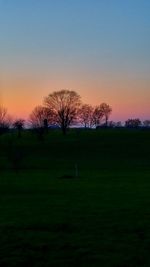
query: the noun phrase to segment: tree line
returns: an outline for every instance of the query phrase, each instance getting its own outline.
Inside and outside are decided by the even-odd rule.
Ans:
[[[80,95],[77,92],[68,90],[61,90],[52,93],[45,97],[43,102],[43,106],[36,106],[29,116],[29,121],[31,128],[37,129],[42,127],[47,128],[52,125],[60,128],[65,135],[68,128],[73,125],[82,125],[86,128],[90,128],[99,126],[103,122],[107,127],[109,117],[113,109],[107,104],[103,103],[95,107],[93,107],[90,105],[82,103]],[[11,119],[7,114],[7,110],[1,107],[0,112],[0,125],[4,128],[8,127],[12,124],[13,127],[19,129],[23,128],[25,122],[22,118],[11,123]]]
[[[102,103],[96,106],[93,106],[89,104],[83,104],[80,96],[77,92],[69,90],[59,90],[61,91],[56,91],[50,94],[44,98],[43,105],[36,106],[33,110],[29,116],[28,123],[32,129],[40,129],[38,130],[47,129],[50,127],[58,127],[62,129],[63,134],[66,134],[68,128],[72,126],[78,125],[87,128],[96,128],[104,126],[105,127],[120,127],[122,126],[121,122],[114,123],[113,121],[109,121],[110,116],[112,112],[112,109],[108,103]],[[11,116],[8,115],[6,108],[0,106],[0,127],[1,133],[12,127],[18,129],[18,135],[20,136],[25,124],[25,120],[21,118],[20,119],[12,120]],[[139,118],[135,119],[128,119],[125,123],[125,127],[137,127],[141,126],[150,127],[150,120],[146,120],[142,123]]]

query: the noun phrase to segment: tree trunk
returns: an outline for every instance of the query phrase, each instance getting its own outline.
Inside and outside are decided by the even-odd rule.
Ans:
[[[62,127],[63,136],[64,135],[66,135],[66,129],[67,131],[66,127]]]
[[[108,125],[108,119],[106,115],[106,117],[105,124],[107,128]]]

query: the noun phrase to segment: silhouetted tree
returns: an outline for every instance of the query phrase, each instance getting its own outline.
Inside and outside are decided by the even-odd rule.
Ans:
[[[26,120],[20,119],[16,119],[18,120],[14,121],[13,125],[15,129],[16,128],[18,132],[18,137],[19,139],[21,137],[21,133],[24,127],[25,121]]]
[[[143,121],[143,126],[146,127],[150,127],[150,120],[147,120]]]
[[[115,123],[117,124],[114,126],[118,127],[122,127],[122,123],[123,122],[119,121]]]
[[[6,118],[7,113],[7,109],[1,106],[0,107],[0,125],[3,124]]]
[[[108,120],[110,115],[112,111],[112,109],[108,104],[104,103],[102,103],[101,105],[100,103],[100,107],[101,113],[102,113],[105,120],[105,124],[107,127],[108,123]]]
[[[81,102],[80,97],[75,91],[65,90],[59,90],[61,91],[54,92],[44,99],[44,104],[52,111],[54,115],[54,119],[56,122],[61,128],[63,132],[63,134],[66,134],[66,130],[68,129],[70,125],[74,123],[77,118],[78,110],[80,106]]]
[[[53,123],[54,123],[54,115],[51,109],[50,109],[46,107],[40,106],[36,106],[32,112],[29,117],[29,121],[32,127],[35,128],[48,127],[48,124]]]
[[[140,119],[136,118],[137,119],[129,119],[126,121],[125,122],[125,127],[132,128],[136,128],[140,126],[141,126],[141,122]]]
[[[0,106],[0,134],[1,134],[7,131],[10,127],[12,123],[12,120],[10,116],[8,115],[7,110],[5,107]]]
[[[44,119],[44,129],[47,133],[48,129],[48,120],[46,119]]]
[[[104,116],[100,107],[101,106],[96,106],[94,109],[92,117],[92,122],[95,127],[98,127],[101,123],[103,116]]]
[[[84,126],[85,128],[88,127],[90,128],[92,126],[93,122],[93,108],[92,106],[87,104],[83,104],[79,110],[79,122],[81,122]]]
[[[109,126],[108,127],[112,128],[116,127],[116,123],[114,121],[110,121],[106,123],[108,124],[106,125],[105,123],[105,126]]]

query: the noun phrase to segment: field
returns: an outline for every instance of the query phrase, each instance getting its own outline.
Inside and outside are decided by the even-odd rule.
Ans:
[[[17,133],[14,132],[0,136],[0,267],[25,267],[30,266],[34,267],[77,266],[127,267],[150,266],[150,258],[149,254],[150,248],[150,131],[141,129],[114,129],[88,130],[72,129],[65,137],[57,130],[52,130],[40,141],[36,133],[24,131],[21,138],[17,138]]]

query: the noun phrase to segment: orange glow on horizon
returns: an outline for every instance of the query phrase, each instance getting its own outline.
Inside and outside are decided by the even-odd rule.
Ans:
[[[1,97],[1,104],[7,108],[9,114],[15,117],[22,117],[27,119],[29,115],[35,106],[43,104],[43,98],[53,91],[57,91],[64,88],[74,90],[80,94],[82,99],[83,103],[87,103],[93,105],[97,105],[103,102],[107,103],[112,107],[113,111],[110,119],[116,121],[120,120],[124,121],[130,117],[138,117],[142,119],[146,119],[150,118],[149,107],[149,103],[150,95],[149,88],[150,82],[137,81],[125,81],[125,79],[121,78],[117,81],[109,79],[103,77],[96,81],[90,80],[85,77],[78,79],[69,79],[64,79],[62,76],[60,80],[52,79],[46,79],[38,78],[28,79],[28,77],[17,79],[13,79],[9,77],[5,78],[5,82],[4,80],[2,84]],[[147,94],[145,96],[143,93],[143,88]]]

